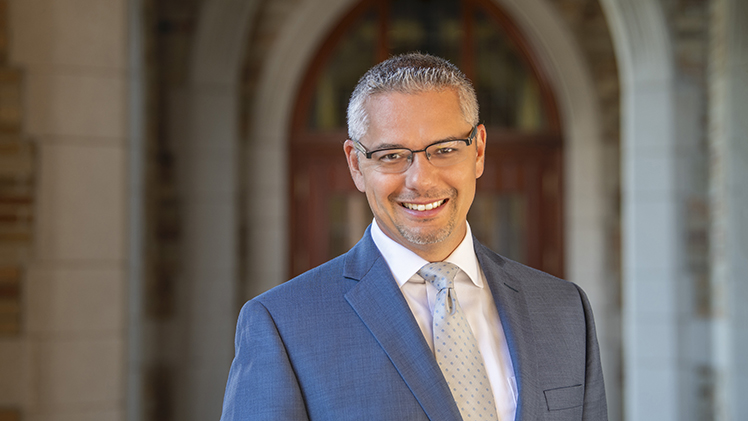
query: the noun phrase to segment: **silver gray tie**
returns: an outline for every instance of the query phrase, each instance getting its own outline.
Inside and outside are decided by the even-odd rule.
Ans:
[[[433,336],[436,359],[451,390],[456,403],[464,420],[498,420],[494,399],[481,354],[474,336],[459,304],[454,289],[454,278],[460,269],[456,265],[446,262],[438,262],[425,265],[417,273],[435,286],[438,291],[433,314]]]

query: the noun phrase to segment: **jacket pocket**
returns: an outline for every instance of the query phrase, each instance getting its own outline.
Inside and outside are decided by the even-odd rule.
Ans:
[[[544,393],[547,405],[549,411],[568,409],[583,405],[584,389],[582,384],[572,386],[545,390]]]

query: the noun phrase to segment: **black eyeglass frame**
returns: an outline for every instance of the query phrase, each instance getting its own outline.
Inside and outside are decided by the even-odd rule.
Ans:
[[[477,125],[475,125],[466,139],[449,139],[438,141],[428,145],[424,148],[420,150],[414,150],[404,147],[395,147],[379,149],[372,151],[368,151],[365,146],[358,141],[359,140],[354,141],[354,147],[360,152],[365,155],[367,159],[372,159],[373,154],[380,152],[391,150],[408,150],[410,153],[410,162],[412,159],[413,155],[420,152],[424,152],[428,149],[435,145],[451,142],[465,142],[466,146],[470,146],[477,133]],[[430,157],[426,155],[427,158],[430,162]]]

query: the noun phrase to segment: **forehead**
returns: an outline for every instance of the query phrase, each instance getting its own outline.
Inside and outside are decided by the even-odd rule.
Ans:
[[[365,138],[384,140],[409,139],[416,141],[431,141],[464,134],[470,125],[465,119],[461,110],[457,93],[452,89],[414,93],[407,93],[393,92],[373,95],[367,102],[366,106],[369,118],[369,126]]]

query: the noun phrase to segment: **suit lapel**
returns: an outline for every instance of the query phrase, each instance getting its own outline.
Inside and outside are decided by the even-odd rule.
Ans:
[[[459,419],[460,415],[447,384],[423,335],[385,261],[374,244],[368,229],[363,239],[347,254],[344,272],[344,277],[360,281],[345,294],[345,298],[379,343],[430,419]]]
[[[532,321],[525,299],[520,282],[504,269],[505,260],[495,253],[491,251],[474,239],[475,249],[481,266],[489,284],[499,315],[511,355],[513,367],[519,391],[519,395],[516,420],[531,419],[534,405],[532,400],[536,393],[533,389],[534,381],[537,377],[537,360],[535,356],[535,348]]]

